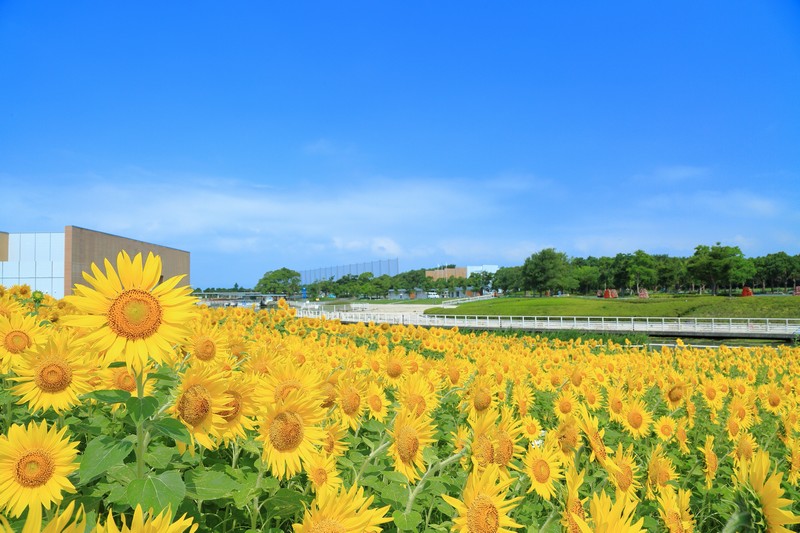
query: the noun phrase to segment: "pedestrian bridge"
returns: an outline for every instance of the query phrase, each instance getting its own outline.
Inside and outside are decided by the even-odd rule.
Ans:
[[[612,334],[642,333],[655,336],[697,338],[734,338],[791,340],[800,336],[800,318],[687,318],[665,317],[592,317],[570,316],[498,316],[476,315],[428,315],[417,313],[384,313],[376,312],[328,311],[309,309],[297,309],[297,317],[323,317],[347,323],[369,322],[434,327],[455,327],[479,330],[517,330],[535,332],[570,330]]]

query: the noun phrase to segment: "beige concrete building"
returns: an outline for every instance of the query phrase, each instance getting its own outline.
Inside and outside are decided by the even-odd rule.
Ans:
[[[467,267],[455,267],[453,268],[444,268],[432,270],[425,270],[425,276],[436,280],[440,279],[459,278],[467,278]]]
[[[34,290],[40,290],[57,298],[70,294],[75,283],[86,284],[81,275],[83,271],[91,272],[90,265],[95,262],[104,272],[104,259],[108,258],[114,266],[118,252],[123,250],[132,256],[141,252],[145,258],[149,252],[160,256],[162,261],[162,278],[167,279],[178,274],[186,274],[180,285],[190,285],[190,252],[182,250],[74,226],[66,226],[64,232],[50,233],[10,233],[0,232],[0,283],[6,287],[17,284],[28,284]]]

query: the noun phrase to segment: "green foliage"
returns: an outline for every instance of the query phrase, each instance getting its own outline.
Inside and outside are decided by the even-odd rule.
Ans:
[[[301,277],[299,272],[284,267],[277,270],[266,272],[255,286],[255,291],[268,294],[285,294],[289,296],[299,293]]]

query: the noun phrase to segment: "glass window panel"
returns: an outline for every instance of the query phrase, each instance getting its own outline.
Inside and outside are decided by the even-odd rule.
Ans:
[[[20,259],[20,234],[15,234],[11,233],[13,234],[9,234],[9,253],[8,258],[10,262],[18,262]]]
[[[4,277],[9,278],[19,278],[19,263],[10,261],[4,263],[3,274],[4,272]]]
[[[19,261],[19,277],[31,277],[31,278],[36,276],[36,263],[33,261]]]
[[[35,261],[48,261],[51,259],[50,254],[50,247],[51,233],[37,233],[35,236]]]
[[[39,290],[47,294],[52,294],[52,278],[38,278],[38,277],[33,280],[33,282],[31,286],[32,290]]]
[[[54,277],[61,276],[63,280],[65,269],[65,264],[63,260],[54,260],[52,263],[52,274]]]
[[[52,291],[51,295],[55,298],[60,299],[64,297],[64,277],[53,277],[52,280]]]
[[[24,262],[31,262],[35,261],[35,234],[21,234],[20,239],[20,252],[19,261]]]
[[[50,247],[50,256],[53,261],[63,261],[65,256],[65,233],[52,233],[51,236]]]
[[[53,276],[53,262],[47,261],[37,260],[35,264],[35,268],[36,270],[35,274],[37,278],[49,278]]]

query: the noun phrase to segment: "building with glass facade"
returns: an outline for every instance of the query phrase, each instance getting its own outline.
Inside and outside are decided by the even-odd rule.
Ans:
[[[108,258],[114,266],[118,252],[125,250],[131,257],[140,252],[146,257],[149,251],[162,257],[162,278],[167,279],[178,274],[186,274],[179,285],[188,285],[190,281],[190,252],[73,226],[66,226],[64,232],[50,233],[8,233],[0,231],[0,285],[8,286],[26,284],[33,290],[39,290],[56,298],[71,294],[75,283],[86,283],[81,276],[83,271],[91,272],[90,265],[95,262],[104,272],[104,259]]]

